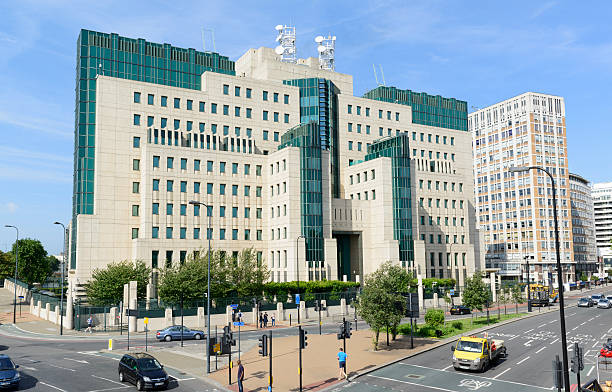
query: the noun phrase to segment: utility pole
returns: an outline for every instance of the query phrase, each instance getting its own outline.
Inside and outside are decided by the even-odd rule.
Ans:
[[[17,231],[16,238],[15,248],[16,252],[15,260],[14,283],[14,294],[13,315],[13,324],[16,324],[16,315],[17,293],[17,278],[19,246],[18,242],[19,240],[19,230],[16,226],[10,225],[5,225],[5,227],[9,228],[13,228]]]
[[[299,324],[298,328],[299,344],[299,366],[298,370],[299,376],[299,391],[301,392],[302,390],[302,349],[305,349],[308,343],[307,342],[307,331],[305,331]]]
[[[63,312],[64,294],[64,274],[66,262],[66,255],[67,251],[66,240],[66,229],[65,225],[57,221],[53,223],[62,226],[63,230],[64,238],[63,257],[61,271],[61,280],[60,287],[61,285],[60,304],[60,335],[63,335],[63,320],[64,316]],[[21,309],[20,312],[21,314]]]
[[[299,300],[300,294],[300,289],[299,268],[299,240],[300,238],[307,239],[302,235],[301,235],[297,237],[296,242],[296,266],[297,288],[297,297]],[[300,303],[297,303],[297,314],[298,318],[297,319],[298,325],[300,325]]]
[[[181,347],[184,347],[183,340],[184,342],[184,322],[183,303],[183,293],[181,293],[181,303],[180,301],[181,309]]]
[[[527,274],[527,289],[528,293],[527,294],[527,298],[528,312],[532,312],[531,296],[530,285],[530,271],[529,260],[530,256],[526,254],[525,258],[526,262]]]

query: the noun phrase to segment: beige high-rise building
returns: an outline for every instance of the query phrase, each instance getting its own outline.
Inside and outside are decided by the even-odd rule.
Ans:
[[[538,170],[514,174],[508,173],[511,166],[542,166],[553,174],[557,187],[557,205],[560,240],[560,250],[564,282],[575,282],[575,265],[573,253],[568,162],[564,98],[552,95],[528,92],[476,111],[469,114],[468,125],[472,138],[474,175],[475,179],[474,194],[478,224],[483,233],[487,268],[497,268],[502,279],[527,279],[526,257],[530,258],[530,280],[548,283],[552,277],[556,285],[555,264],[556,260],[551,181],[546,174]]]
[[[573,242],[574,259],[576,263],[576,271],[577,279],[582,279],[584,274],[588,280],[595,274],[603,272],[603,263],[598,262],[595,232],[594,204],[592,197],[592,190],[590,182],[583,177],[571,172],[569,176],[570,186],[571,218]]]
[[[380,86],[361,97],[354,96],[352,76],[321,68],[316,58],[285,62],[270,48],[250,49],[235,63],[220,55],[83,30],[79,38],[74,213],[71,229],[70,279],[77,288],[89,280],[93,270],[119,260],[142,260],[155,271],[184,261],[191,254],[207,246],[207,238],[230,258],[246,247],[255,249],[258,259],[269,267],[272,281],[292,281],[299,275],[302,280],[356,280],[373,271],[387,259],[425,277],[454,277],[461,283],[482,264],[472,202],[473,177],[466,101]],[[191,199],[206,204],[208,208],[190,205]]]

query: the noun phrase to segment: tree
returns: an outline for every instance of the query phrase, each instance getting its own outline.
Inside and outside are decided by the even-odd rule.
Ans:
[[[436,330],[440,329],[439,328],[445,321],[444,311],[440,309],[428,309],[425,315],[424,319],[427,325],[431,327]]]
[[[28,238],[18,240],[19,249],[18,260],[18,279],[30,284],[37,283],[44,283],[53,271],[46,251],[40,241]],[[12,264],[15,265],[15,256],[17,248],[17,243],[14,243],[12,249],[11,254]]]
[[[398,265],[394,265],[390,262],[386,262],[378,268],[378,270],[366,277],[357,305],[357,309],[362,318],[366,321],[374,332],[373,344],[374,350],[377,350],[380,330],[384,328],[390,328],[392,332],[395,331],[406,311],[406,302],[405,297],[400,294],[408,292],[409,284],[411,277],[409,273]]]
[[[10,252],[5,253],[0,250],[0,279],[2,279],[14,277],[15,265],[14,260]]]
[[[463,304],[471,309],[477,309],[482,312],[484,306],[490,301],[490,292],[489,288],[485,283],[481,272],[476,272],[473,276],[465,280],[465,286],[463,294]]]
[[[133,262],[125,260],[125,261],[108,264],[106,268],[93,270],[91,281],[85,284],[88,301],[95,306],[105,306],[117,304],[123,299],[124,285],[132,281],[137,281],[137,286],[138,298],[143,298],[146,294],[146,287],[149,282],[151,273],[151,269],[146,266],[143,261],[137,261]]]
[[[521,289],[519,284],[515,284],[512,288],[511,294],[512,300],[515,304],[516,308],[516,312],[518,315],[518,304],[521,304],[525,302],[524,298],[523,297]]]
[[[238,258],[232,258],[231,262],[225,264],[227,271],[227,275],[234,289],[239,296],[247,296],[254,292],[262,292],[263,284],[269,279],[270,273],[265,264],[257,261],[256,252],[251,248],[240,251]]]

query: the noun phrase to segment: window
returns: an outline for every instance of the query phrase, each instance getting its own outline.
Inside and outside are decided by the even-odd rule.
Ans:
[[[238,174],[238,163],[232,163],[232,174]]]
[[[174,125],[174,130],[176,130],[180,129],[180,121],[181,120],[175,119],[173,123]]]
[[[206,210],[207,217],[212,217],[213,215],[213,206],[207,206],[207,212]]]
[[[174,159],[173,157],[168,157],[167,160],[167,169],[173,169],[173,165]]]
[[[263,120],[267,121],[268,119],[268,111],[265,111],[264,109],[263,114]]]
[[[352,105],[349,104],[347,107],[347,112],[348,114],[352,114]]]
[[[238,212],[238,207],[232,207],[232,218],[237,218]]]
[[[250,209],[249,207],[245,207],[244,210],[244,218],[249,219],[250,219]]]
[[[277,103],[278,101],[279,103],[279,93],[275,93],[277,92],[273,93],[273,102]]]
[[[268,136],[269,132],[267,130],[263,130],[263,140],[268,140],[269,138]]]
[[[248,118],[252,118],[252,109],[250,108],[246,108],[246,117]]]
[[[220,162],[219,165],[220,173],[225,173],[226,163],[227,162]]]
[[[187,182],[185,181],[181,181],[180,184],[180,191],[183,193],[187,192]]]
[[[200,112],[204,112],[205,110],[205,102],[201,101],[199,103],[199,110]]]
[[[211,113],[216,114],[217,112],[217,104],[215,103],[211,103]]]
[[[152,227],[152,238],[155,239],[159,238],[159,227]]]
[[[181,227],[180,230],[180,235],[179,233],[180,239],[185,239],[186,237],[186,229],[185,227]]]
[[[174,108],[175,108],[179,109],[180,107],[180,98],[174,98]]]
[[[235,96],[238,97],[240,96],[240,92],[241,88],[239,86],[235,86]]]
[[[134,103],[140,103],[141,99],[141,93],[139,92],[134,92]]]
[[[139,126],[140,124],[140,117],[142,117],[138,114],[134,114],[133,119],[133,125]]]
[[[352,128],[353,124],[349,122],[348,125],[348,132],[352,132]]]
[[[213,161],[207,161],[207,172],[213,172]]]
[[[193,239],[199,239],[200,237],[200,228],[194,228],[193,235]]]
[[[135,171],[139,171],[140,164],[140,160],[138,159],[133,159],[133,170]]]
[[[240,127],[235,127],[235,136],[239,137],[240,135]]]
[[[250,88],[246,88],[246,98],[252,98],[252,89]]]
[[[154,124],[154,116],[148,116],[147,119],[147,126],[152,127]]]
[[[158,179],[153,179],[153,191],[159,191],[159,186],[160,180]]]
[[[284,114],[284,123],[289,123],[289,114]]]
[[[357,147],[358,147],[358,151],[361,151],[362,149],[362,142],[358,142]]]
[[[173,180],[167,180],[167,192],[173,192]]]
[[[277,142],[279,141],[279,132],[274,132],[274,141]]]
[[[133,182],[132,192],[137,194],[138,192],[139,194],[139,182]]]
[[[226,229],[222,228],[220,230],[219,239],[221,240],[225,240],[226,234],[225,236],[226,232]]]
[[[349,150],[353,150],[353,141],[348,141],[348,148]]]
[[[173,227],[166,227],[166,239],[172,239],[173,237]]]
[[[185,158],[181,158],[181,170],[187,170],[187,159]]]
[[[173,215],[173,204],[171,203],[167,203],[167,206],[166,215]]]
[[[140,148],[140,137],[133,137],[133,148]]]
[[[238,185],[232,185],[232,196],[237,196],[238,190]]]
[[[256,211],[256,219],[262,219],[262,208],[257,208]]]
[[[265,89],[262,93],[262,98],[264,101],[268,101],[268,91],[265,91]]]
[[[289,104],[289,95],[285,94],[284,97],[284,104]]]
[[[262,230],[257,230],[256,233],[256,240],[261,241],[262,239]]]
[[[220,194],[221,195],[225,195],[226,184],[220,184],[219,188]]]
[[[163,107],[167,107],[167,96],[161,96],[161,106]]]
[[[186,104],[187,110],[192,110],[193,108],[193,101],[191,100],[187,100]]]
[[[160,124],[161,128],[166,128],[167,126],[167,118],[162,117],[160,121]]]
[[[132,205],[132,216],[136,217],[139,216],[139,205]]]
[[[238,240],[238,229],[232,229],[232,240]]]
[[[192,131],[193,127],[193,122],[191,121],[187,121],[186,124],[186,130],[188,131]]]
[[[244,186],[244,196],[249,197],[250,195],[250,186]]]
[[[241,108],[237,106],[235,108],[235,117],[240,117],[240,112]]]
[[[256,176],[261,176],[262,170],[262,166],[260,165],[256,165]]]
[[[228,116],[229,114],[229,105],[223,105],[223,115],[224,115]]]
[[[200,205],[196,205],[198,204],[194,205],[194,217],[196,217],[200,216]]]
[[[366,112],[366,117],[369,117],[370,115],[370,108],[368,107],[366,107],[365,114]]]
[[[256,189],[256,197],[261,197],[262,192],[262,188],[261,186],[257,186]]]
[[[212,195],[213,193],[213,183],[207,183],[207,194]]]
[[[194,162],[194,171],[200,171],[200,163],[201,163],[199,159],[195,159]]]
[[[200,184],[201,186],[200,182],[194,182],[194,192],[195,194],[199,194],[200,192]]]
[[[361,124],[357,124],[357,133],[361,133]]]
[[[366,125],[366,134],[370,134],[371,130],[370,132],[370,125]]]
[[[229,93],[229,85],[225,84],[223,86],[223,93],[224,95],[228,95]]]
[[[224,206],[220,206],[219,209],[219,216],[221,217],[225,217],[225,213],[226,207]]]
[[[138,228],[132,228],[132,239],[136,239],[138,238],[139,230]]]
[[[356,113],[357,115],[361,115],[361,106],[356,106]]]
[[[274,120],[272,121],[276,122],[279,122],[279,113],[277,112],[275,112],[273,113],[274,117],[273,116]]]

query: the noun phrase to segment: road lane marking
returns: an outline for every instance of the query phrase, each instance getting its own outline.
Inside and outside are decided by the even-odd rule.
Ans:
[[[176,381],[185,381],[197,379],[194,377],[182,378],[178,378],[171,375],[169,377],[175,380]]]
[[[541,328],[546,326],[546,324],[547,323],[543,324],[537,327],[537,328]]]
[[[79,360],[70,358],[66,358],[66,357],[63,359],[68,360],[84,364],[88,364],[88,362],[84,360]]]
[[[454,365],[450,365],[442,369],[440,369],[444,371],[452,367]]]
[[[519,365],[524,362],[530,358],[530,356],[528,356],[526,357],[520,361],[515,364],[518,365]]]
[[[60,366],[48,363],[47,365],[52,367],[61,369],[70,371],[75,372],[76,370],[68,368],[67,368]]]
[[[592,366],[588,373],[587,372],[587,377],[591,375],[591,374],[595,368],[595,366]]]
[[[24,366],[26,365],[21,365],[21,368],[32,371],[37,371],[37,369],[32,367]]]
[[[367,377],[371,377],[385,380],[390,381],[407,384],[421,387],[424,385],[422,384],[414,383],[402,380],[398,380],[391,378],[379,376],[369,374],[365,376]],[[431,386],[427,386],[427,388],[429,388],[441,391],[448,392],[457,392],[454,390],[452,390],[439,387]]]
[[[526,331],[522,332],[524,333],[528,333],[534,330],[533,328],[531,329],[530,329]]]
[[[578,324],[581,326],[587,323],[585,322],[580,323],[582,324]]]
[[[596,347],[596,346],[600,343],[596,341],[593,345],[592,348]]]
[[[594,317],[593,317],[589,319],[587,320],[590,321],[594,320]]]
[[[533,340],[530,340],[526,342],[525,341],[524,346],[530,347],[531,346],[531,342],[533,342]]]
[[[553,320],[548,323],[548,324],[552,324],[556,322],[556,320]]]
[[[511,368],[507,368],[507,369],[497,375],[493,377],[492,378],[492,379],[496,379],[508,371],[512,369]]]
[[[554,340],[550,343],[552,345],[553,344],[559,340],[559,338],[558,338]]]
[[[44,385],[59,391],[64,392],[68,392],[65,390],[60,388],[44,382],[40,381],[38,382],[43,385]]]
[[[545,348],[546,350],[546,347],[542,347],[542,348],[536,351],[536,354],[544,350]]]
[[[602,335],[603,336],[599,339],[602,340],[606,340],[607,335],[606,334]]]
[[[606,332],[611,333],[612,333],[612,328],[611,328]]]
[[[106,381],[119,385],[124,386],[126,385],[124,384],[111,379],[95,375],[92,375],[92,377]]]
[[[122,385],[124,386],[108,388],[93,390],[87,391],[90,392],[102,392],[111,391],[128,388],[132,388],[131,387],[130,385]]]
[[[568,317],[570,317],[576,314],[577,313],[571,313],[573,314],[569,314]]]
[[[575,326],[577,327],[572,328],[572,332],[573,331],[579,328],[579,326]]]

